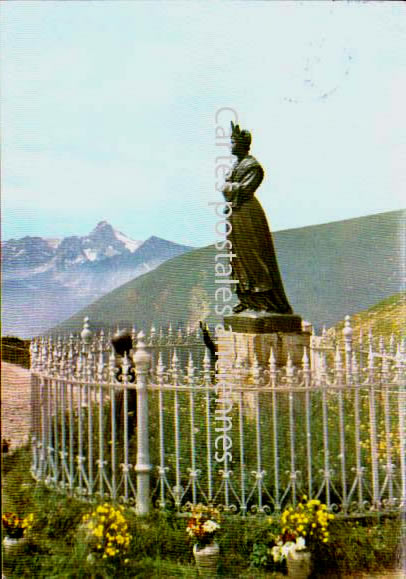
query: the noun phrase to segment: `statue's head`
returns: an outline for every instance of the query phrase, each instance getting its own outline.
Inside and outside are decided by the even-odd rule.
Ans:
[[[249,151],[251,143],[251,133],[245,129],[241,131],[239,125],[235,125],[231,120],[231,153],[237,155],[245,154]]]

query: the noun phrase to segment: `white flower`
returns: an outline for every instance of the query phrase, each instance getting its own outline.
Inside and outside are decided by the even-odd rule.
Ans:
[[[209,520],[203,524],[203,530],[207,533],[214,533],[219,527],[219,526],[215,521]]]
[[[298,537],[296,540],[295,550],[298,551],[306,549],[305,539],[302,537]]]
[[[284,543],[281,548],[282,558],[286,558],[291,550],[295,548],[295,544],[293,542],[289,541],[285,543]]]
[[[273,558],[274,562],[278,562],[282,560],[281,546],[274,546],[271,550],[271,554]]]
[[[291,542],[293,541],[289,541],[285,543],[279,542],[271,550],[271,554],[275,563],[283,560],[287,558],[290,552],[294,552],[298,549],[304,549],[304,540],[303,540],[296,543]]]

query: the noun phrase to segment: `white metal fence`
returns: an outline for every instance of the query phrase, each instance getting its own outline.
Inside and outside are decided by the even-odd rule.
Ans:
[[[66,339],[40,339],[32,341],[32,473],[38,479],[84,497],[99,496],[134,504],[139,513],[147,513],[151,504],[180,510],[186,502],[215,504],[231,512],[278,512],[287,504],[295,503],[304,494],[322,499],[331,509],[343,515],[379,513],[403,510],[406,506],[405,409],[405,345],[375,339],[370,335],[353,347],[352,331],[348,318],[341,341],[338,336],[313,336],[310,351],[304,350],[301,367],[294,367],[289,358],[285,368],[277,368],[272,352],[268,367],[241,367],[238,360],[228,375],[226,398],[218,376],[213,375],[207,350],[199,352],[197,337],[165,336],[158,344],[140,333],[130,357],[118,358],[103,335],[92,335],[86,322],[81,336]],[[194,346],[200,360],[187,353],[189,346]]]

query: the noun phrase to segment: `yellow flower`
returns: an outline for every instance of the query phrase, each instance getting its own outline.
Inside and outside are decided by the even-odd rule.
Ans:
[[[99,525],[94,531],[93,534],[97,537],[102,537],[103,533],[103,525]]]

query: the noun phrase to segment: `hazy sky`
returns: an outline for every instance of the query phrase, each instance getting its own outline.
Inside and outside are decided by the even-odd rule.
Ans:
[[[267,176],[258,193],[274,231],[403,208],[405,204],[406,128],[404,105],[406,98],[405,6],[400,2],[156,2],[16,1],[2,3],[2,167],[3,239],[33,235],[53,237],[87,233],[103,219],[136,240],[153,235],[197,246],[213,242],[216,218],[208,203],[221,197],[215,190],[216,157],[224,150],[215,141],[216,111],[227,106],[237,111],[241,126],[253,132],[252,152],[264,166]],[[232,114],[222,114],[220,123],[227,128]]]

